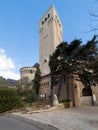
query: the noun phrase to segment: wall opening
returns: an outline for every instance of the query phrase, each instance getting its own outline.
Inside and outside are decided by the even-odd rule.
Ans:
[[[84,88],[82,91],[82,96],[92,96],[92,89],[90,88]]]

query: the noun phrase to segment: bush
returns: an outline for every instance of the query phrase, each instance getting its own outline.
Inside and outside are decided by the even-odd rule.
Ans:
[[[29,93],[27,93],[26,98],[27,103],[32,103],[36,101],[37,99],[37,95],[33,92]]]
[[[18,94],[17,95],[17,91],[14,89],[3,87],[4,88],[0,88],[0,113],[8,111],[13,109],[22,107],[23,105],[23,104]]]
[[[69,108],[70,106],[70,100],[61,100],[60,103],[64,103],[63,104],[65,108]]]
[[[32,103],[36,101],[37,100],[37,96],[35,92],[31,89],[32,90],[25,89],[23,90],[22,90],[19,92],[18,93],[23,101],[26,103]]]

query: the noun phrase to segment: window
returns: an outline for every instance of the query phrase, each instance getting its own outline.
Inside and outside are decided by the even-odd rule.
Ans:
[[[50,16],[50,14],[48,14],[48,19]]]
[[[44,21],[42,21],[42,26],[44,23]]]
[[[47,17],[46,16],[43,22],[42,20],[42,25],[45,23],[50,16],[50,14],[48,14]]]
[[[58,24],[59,22],[59,20],[57,19]]]
[[[45,18],[45,21],[47,21],[47,18]]]
[[[44,62],[46,63],[47,61],[45,58]]]
[[[47,82],[47,86],[49,86],[49,82]]]
[[[30,71],[31,75],[33,72],[31,69]]]
[[[46,86],[49,86],[49,82],[46,82]]]

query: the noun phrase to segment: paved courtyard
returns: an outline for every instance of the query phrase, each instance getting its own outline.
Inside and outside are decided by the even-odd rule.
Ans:
[[[47,112],[31,114],[26,114],[14,113],[14,115],[19,115],[17,116],[25,117],[27,121],[28,118],[29,119],[31,120],[40,122],[44,124],[49,124],[56,127],[60,130],[98,130],[98,107],[79,107],[75,108],[71,108],[63,110],[55,111],[51,112]]]

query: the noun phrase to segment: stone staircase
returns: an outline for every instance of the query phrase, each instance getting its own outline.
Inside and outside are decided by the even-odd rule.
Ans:
[[[92,96],[82,96],[80,99],[80,106],[92,106],[93,102],[92,101]]]

